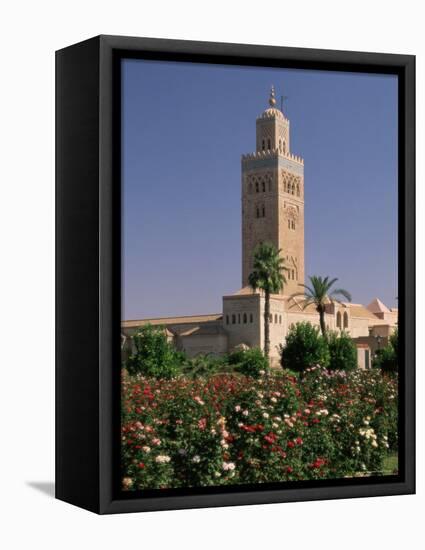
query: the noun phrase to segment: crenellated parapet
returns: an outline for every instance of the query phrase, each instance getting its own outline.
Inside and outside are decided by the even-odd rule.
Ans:
[[[300,156],[289,153],[285,153],[279,152],[279,149],[275,148],[277,149],[263,150],[259,151],[242,155],[242,161],[255,160],[260,160],[274,158],[282,157],[297,163],[304,166],[304,159]]]

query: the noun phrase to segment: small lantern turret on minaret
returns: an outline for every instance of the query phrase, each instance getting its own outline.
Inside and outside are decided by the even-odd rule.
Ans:
[[[276,105],[275,87],[272,84],[268,101],[269,106],[257,119],[257,127],[256,148],[257,152],[264,151],[276,151],[281,155],[285,155],[289,153],[289,121],[282,112]]]

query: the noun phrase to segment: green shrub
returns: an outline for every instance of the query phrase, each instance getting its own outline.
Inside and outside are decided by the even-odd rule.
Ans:
[[[377,350],[374,358],[372,363],[373,367],[381,369],[382,372],[393,373],[398,371],[398,330],[395,330],[389,339],[388,345],[381,349]]]
[[[328,333],[328,345],[330,357],[330,360],[328,368],[331,370],[353,370],[357,368],[357,349],[351,337],[347,333],[343,332],[339,334],[335,332]]]
[[[256,378],[260,377],[268,368],[268,361],[261,349],[256,348],[245,350],[238,350],[231,353],[228,357],[228,361],[229,365],[234,366],[234,370],[244,375]]]
[[[372,363],[373,367],[381,369],[382,372],[397,372],[397,358],[394,350],[391,345],[385,347],[376,351],[376,353]]]
[[[190,359],[187,359],[182,367],[183,374],[191,378],[210,376],[227,369],[226,356],[203,355],[201,354]]]
[[[150,324],[140,328],[136,334],[132,337],[135,349],[125,363],[126,368],[131,375],[140,374],[155,378],[171,378],[175,376],[179,373],[185,355],[176,350],[168,341],[163,327],[154,327]]]
[[[301,322],[290,328],[286,338],[286,342],[284,346],[280,345],[281,360],[281,364],[284,369],[289,369],[296,372],[301,372],[308,368],[317,365],[324,367],[328,366],[330,357],[327,342],[320,333],[319,328],[314,326],[307,322]]]
[[[398,360],[398,341],[399,339],[398,328],[396,328],[389,338],[391,346],[392,346],[394,351],[397,358]]]

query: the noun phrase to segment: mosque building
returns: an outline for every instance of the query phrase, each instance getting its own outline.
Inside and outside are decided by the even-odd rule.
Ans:
[[[292,153],[290,143],[290,122],[277,106],[273,86],[269,100],[269,106],[256,120],[256,151],[242,156],[241,167],[242,228],[242,287],[234,294],[223,296],[222,312],[216,314],[150,319],[126,320],[122,322],[122,346],[128,349],[132,335],[139,327],[148,324],[164,327],[169,340],[191,357],[201,354],[223,355],[237,348],[264,347],[264,312],[265,300],[261,291],[253,291],[247,281],[253,267],[253,257],[256,246],[263,242],[273,243],[285,260],[287,282],[280,294],[272,294],[270,302],[270,357],[272,365],[280,364],[279,344],[283,344],[289,328],[297,322],[306,321],[319,326],[319,316],[313,304],[304,309],[303,299],[291,297],[300,290],[305,278],[304,259],[304,159]],[[326,305],[325,320],[328,330],[349,332],[357,347],[359,368],[369,368],[374,352],[385,344],[397,325],[398,309],[387,307],[376,297],[367,307],[360,304],[331,302]]]

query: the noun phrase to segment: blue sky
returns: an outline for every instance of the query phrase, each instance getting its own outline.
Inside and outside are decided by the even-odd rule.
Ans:
[[[241,154],[255,151],[255,119],[266,107],[271,84],[275,85],[277,96],[286,95],[284,111],[291,124],[291,151],[305,160],[305,253],[306,275],[330,275],[339,279],[338,285],[351,291],[355,303],[367,303],[376,296],[389,306],[397,306],[397,80],[395,76],[131,60],[123,61],[122,95],[123,99],[122,181],[123,197],[123,319],[221,312],[221,295],[236,292],[241,287],[241,210],[240,206]]]

